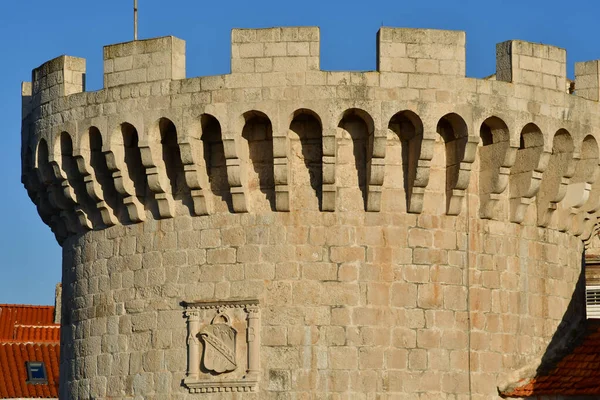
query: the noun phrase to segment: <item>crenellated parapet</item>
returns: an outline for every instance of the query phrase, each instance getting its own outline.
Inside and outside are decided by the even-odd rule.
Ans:
[[[600,121],[598,60],[576,64],[575,93],[569,93],[564,49],[514,40],[497,45],[497,72],[492,79],[465,78],[465,36],[463,32],[410,29],[382,28],[378,35],[378,70],[366,72],[328,72],[319,68],[319,28],[236,29],[232,31],[232,74],[187,79],[185,75],[185,42],[171,36],[104,47],[104,90],[85,93],[85,60],[64,55],[33,70],[32,83],[23,84],[23,181],[43,220],[52,228],[60,242],[71,235],[116,225],[177,216],[268,211],[286,212],[307,208],[325,212],[349,210],[403,210],[410,213],[438,212],[456,216],[465,211],[464,197],[469,193],[478,198],[476,213],[482,218],[523,223],[531,211],[536,225],[570,232],[585,239],[595,230],[598,214],[598,146]]]
[[[169,36],[104,47],[104,89],[85,92],[85,60],[63,56],[43,64],[22,87],[22,180],[43,221],[51,227],[63,249],[63,284],[61,398],[162,398],[278,399],[282,396],[364,398],[370,396],[497,399],[499,388],[519,382],[561,351],[584,317],[579,300],[583,249],[600,228],[600,62],[576,63],[574,83],[566,78],[566,53],[562,48],[513,40],[497,45],[497,73],[485,79],[465,78],[465,33],[418,29],[381,28],[377,38],[378,70],[365,72],[323,71],[320,67],[320,32],[313,27],[232,30],[231,74],[191,78],[185,75],[185,42]]]

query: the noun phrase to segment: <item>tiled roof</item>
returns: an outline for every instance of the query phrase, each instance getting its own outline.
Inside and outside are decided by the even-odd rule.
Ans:
[[[54,306],[48,306],[14,305],[0,305],[0,340],[13,339],[14,337],[14,329],[16,325],[54,325]]]
[[[0,344],[0,398],[58,398],[59,364],[59,343],[55,342],[37,343],[27,342],[6,342]],[[25,366],[25,361],[43,361],[45,365],[48,380],[48,384],[27,384],[27,372]]]
[[[588,328],[585,336],[572,352],[560,360],[553,369],[546,374],[539,375],[531,379],[520,382],[518,387],[510,391],[500,393],[505,397],[525,397],[547,395],[586,396],[594,395],[600,397],[600,323],[588,321]]]
[[[54,323],[54,306],[7,305],[0,305],[0,398],[58,398],[60,325]],[[33,361],[44,362],[48,380],[48,384],[27,384],[26,361]]]
[[[14,330],[13,339],[16,341],[26,341],[43,342],[47,341],[56,342],[60,342],[60,325],[49,325],[45,326],[27,325],[15,325]]]

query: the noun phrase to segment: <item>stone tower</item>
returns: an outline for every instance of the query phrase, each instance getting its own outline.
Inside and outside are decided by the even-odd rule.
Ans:
[[[267,29],[235,29],[232,33],[231,74],[186,79],[184,41],[170,36],[104,47],[104,89],[85,92],[85,59],[61,56],[33,70],[32,82],[23,84],[22,179],[31,199],[63,248],[61,367],[61,399],[498,399],[498,392],[530,375],[546,360],[559,353],[583,316],[580,283],[584,245],[597,229],[599,212],[600,70],[598,60],[577,64],[574,86],[566,78],[566,51],[557,47],[510,40],[497,46],[497,74],[487,79],[465,78],[465,33],[453,31],[382,28],[377,37],[378,69],[370,72],[329,72],[319,69],[319,28],[290,27]]]

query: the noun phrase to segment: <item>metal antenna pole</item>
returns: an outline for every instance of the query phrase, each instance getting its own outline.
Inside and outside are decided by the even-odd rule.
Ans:
[[[138,39],[138,0],[134,0],[134,41],[137,41]]]

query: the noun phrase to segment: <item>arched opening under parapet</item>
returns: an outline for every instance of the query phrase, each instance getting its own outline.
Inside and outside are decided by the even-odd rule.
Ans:
[[[322,205],[323,161],[322,163],[323,151],[322,126],[318,115],[310,110],[303,109],[295,111],[289,130],[294,133],[289,135],[290,155],[290,161],[288,166],[290,173],[290,188],[292,201],[290,206],[296,210],[320,210]]]
[[[259,191],[263,194],[270,210],[275,211],[275,194],[274,169],[272,127],[270,119],[264,113],[257,111],[250,111],[244,114],[245,124],[242,133],[242,137],[247,140],[248,148],[249,161],[252,165],[253,171],[248,168],[247,174],[248,178],[247,185],[251,203],[256,209],[260,210],[264,208],[265,202],[261,197],[256,195]]]
[[[76,177],[78,177],[79,173],[77,169],[76,161],[73,158],[73,147],[72,140],[70,136],[67,132],[62,132],[60,135],[60,147],[61,161],[62,169],[66,176],[69,181],[73,180],[74,182]]]
[[[597,141],[592,135],[587,135],[582,142],[580,157],[576,162],[575,172],[569,183],[564,200],[559,203],[558,228],[563,231],[569,229],[571,223],[575,223],[574,232],[581,232],[584,216],[591,210],[597,210],[600,206],[600,189],[598,180],[600,172],[598,167],[600,154]],[[575,211],[582,215],[573,220],[572,215]]]
[[[391,176],[402,176],[404,180],[402,184],[405,192],[406,207],[409,208],[417,170],[417,166],[421,153],[421,148],[423,136],[423,125],[421,119],[413,111],[405,110],[394,115],[389,122],[388,129],[396,134],[392,138],[392,143],[387,145],[391,147],[386,155],[386,163],[391,169],[401,164],[402,174],[397,174],[392,170]],[[394,148],[399,139],[400,151],[395,151]]]
[[[60,135],[60,149],[62,169],[69,184],[73,191],[74,196],[73,200],[80,208],[84,210],[94,227],[102,226],[102,222],[98,214],[95,204],[87,192],[83,178],[77,167],[77,162],[73,155],[73,143],[70,134],[63,131]]]
[[[47,185],[51,183],[52,179],[50,176],[48,163],[49,161],[49,151],[48,146],[46,140],[42,138],[38,143],[37,152],[37,167],[41,176],[42,184]]]
[[[503,120],[497,117],[493,116],[486,119],[482,124],[480,128],[480,142],[483,147],[491,146],[501,144],[505,144],[505,142],[508,147],[509,138],[509,131],[507,126]]]
[[[555,134],[553,138],[553,145],[547,167],[543,175],[537,198],[538,225],[543,226],[548,226],[557,204],[564,198],[567,183],[564,181],[573,175],[574,162],[573,158],[574,144],[571,135],[564,129],[560,129]]]
[[[511,204],[511,221],[520,222],[524,217],[524,213],[527,209],[528,199],[535,195],[534,172],[540,169],[541,156],[544,148],[544,140],[543,135],[538,126],[532,123],[528,123],[521,131],[519,149],[517,150],[516,159],[514,164],[510,171],[509,181],[509,185]]]
[[[221,126],[219,122],[214,116],[204,113],[201,117],[201,126],[202,132],[201,139],[203,143],[204,158],[211,192],[215,196],[221,199],[221,205],[214,201],[215,211],[228,211],[233,212],[232,198],[227,173],[226,159],[222,137]]]
[[[553,138],[553,144],[552,155],[555,156],[561,155],[572,154],[574,150],[574,145],[573,140],[569,132],[565,129],[561,129],[556,132]]]
[[[588,177],[588,183],[593,176],[599,173],[597,168],[600,157],[600,151],[596,140],[593,135],[588,135],[583,139],[581,150],[580,165],[578,165],[578,171],[582,171],[581,175]]]
[[[368,186],[368,166],[372,156],[373,146],[374,122],[368,113],[359,109],[350,109],[345,111],[338,126],[340,133],[338,137],[338,144],[337,161],[339,173],[336,173],[336,181],[338,182],[340,205],[341,209],[359,209],[366,210]]]
[[[478,149],[479,183],[480,207],[480,215],[491,219],[493,211],[492,208],[496,201],[493,196],[500,194],[506,188],[506,184],[502,182],[500,178],[501,168],[507,162],[506,157],[510,144],[510,134],[507,126],[504,121],[497,117],[493,116],[488,118],[481,124],[480,131],[480,145]]]
[[[193,214],[193,203],[191,197],[190,190],[186,182],[184,168],[181,156],[181,152],[179,147],[177,130],[173,122],[167,118],[159,118],[158,125],[162,148],[162,157],[166,169],[166,173],[170,183],[170,187],[172,195],[175,200],[180,200]]]
[[[102,149],[103,143],[101,134],[97,127],[91,126],[88,132],[90,155],[90,164],[94,172],[95,178],[100,185],[102,191],[103,199],[114,212],[117,218],[121,219],[122,207],[122,200],[115,188],[114,181],[111,173],[107,165],[106,159]]]
[[[446,204],[448,209],[453,195],[453,191],[457,186],[460,169],[460,165],[464,158],[468,136],[468,128],[464,120],[457,113],[450,113],[442,117],[438,122],[436,130],[439,135],[442,139],[444,143],[445,169],[445,184]]]
[[[543,151],[543,135],[540,129],[535,123],[529,123],[523,127],[520,137],[519,150],[534,149],[538,149],[541,147]]]
[[[141,153],[138,145],[139,139],[138,133],[135,127],[127,122],[120,125],[123,139],[124,153],[125,163],[127,167],[129,178],[133,181],[136,194],[136,196],[142,204],[146,204],[146,200],[150,201],[150,193],[147,181],[146,170],[142,162]]]

